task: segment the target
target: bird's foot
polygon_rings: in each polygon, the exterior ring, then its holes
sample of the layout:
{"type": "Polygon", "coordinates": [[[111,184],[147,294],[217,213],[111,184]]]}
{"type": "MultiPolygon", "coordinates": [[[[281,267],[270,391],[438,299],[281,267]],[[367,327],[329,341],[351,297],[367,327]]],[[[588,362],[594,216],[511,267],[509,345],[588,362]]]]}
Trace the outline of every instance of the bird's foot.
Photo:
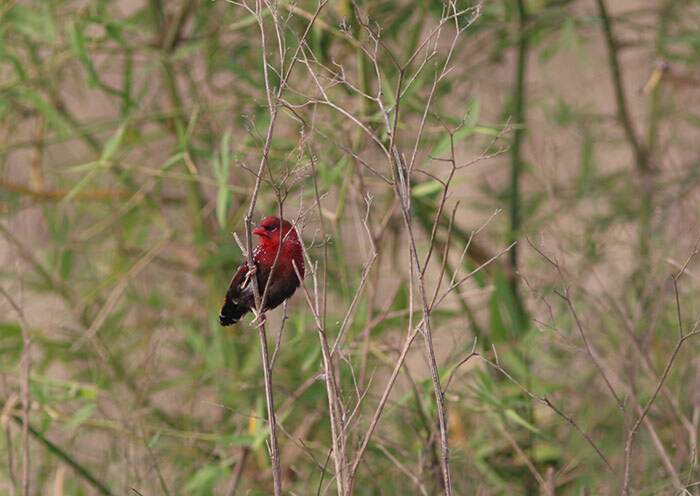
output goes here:
{"type": "Polygon", "coordinates": [[[266,315],[264,312],[258,313],[255,309],[251,309],[254,315],[254,319],[251,321],[251,325],[257,328],[258,328],[265,324],[266,320],[266,315]]]}
{"type": "Polygon", "coordinates": [[[257,266],[254,266],[248,270],[246,274],[245,278],[241,286],[243,288],[247,288],[248,285],[251,279],[257,272],[257,266]]]}

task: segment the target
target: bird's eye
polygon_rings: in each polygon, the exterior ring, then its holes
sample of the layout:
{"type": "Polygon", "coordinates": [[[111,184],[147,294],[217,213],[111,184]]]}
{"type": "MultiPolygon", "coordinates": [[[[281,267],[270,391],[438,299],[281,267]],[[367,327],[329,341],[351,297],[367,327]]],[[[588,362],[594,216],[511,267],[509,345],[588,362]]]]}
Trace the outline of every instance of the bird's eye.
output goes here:
{"type": "Polygon", "coordinates": [[[265,228],[266,230],[271,232],[276,230],[279,227],[276,225],[269,225],[265,226],[265,228]]]}

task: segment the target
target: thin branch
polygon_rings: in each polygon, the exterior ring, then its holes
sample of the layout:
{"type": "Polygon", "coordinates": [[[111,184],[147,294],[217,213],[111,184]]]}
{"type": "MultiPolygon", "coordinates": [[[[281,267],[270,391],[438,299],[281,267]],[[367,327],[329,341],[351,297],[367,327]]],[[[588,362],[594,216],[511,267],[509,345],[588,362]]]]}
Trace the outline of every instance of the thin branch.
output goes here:
{"type": "MultiPolygon", "coordinates": [[[[700,334],[700,330],[696,327],[686,334],[681,334],[668,361],[652,395],[649,399],[627,434],[624,451],[625,458],[622,493],[626,495],[629,495],[630,476],[631,454],[632,445],[636,434],[663,386],[668,376],[676,358],[684,343],[690,338],[700,334]]],[[[678,314],[680,315],[680,309],[677,309],[678,314]]]]}
{"type": "Polygon", "coordinates": [[[23,342],[23,346],[21,358],[21,389],[20,393],[22,412],[22,465],[21,478],[22,494],[25,496],[30,496],[30,463],[29,440],[29,415],[31,406],[30,387],[31,363],[31,336],[29,331],[29,327],[22,309],[12,296],[0,285],[0,292],[5,298],[14,310],[20,320],[20,324],[23,342]]]}
{"type": "Polygon", "coordinates": [[[24,423],[22,418],[13,414],[12,418],[15,423],[22,427],[26,425],[29,433],[34,439],[38,441],[49,451],[74,470],[76,474],[90,484],[96,491],[104,496],[116,496],[106,484],[98,479],[86,468],[60,447],[52,442],[41,433],[29,424],[24,423]]]}
{"type": "Polygon", "coordinates": [[[231,480],[228,487],[226,491],[226,496],[235,496],[237,489],[241,479],[242,475],[244,469],[251,450],[249,446],[244,446],[241,450],[241,455],[238,461],[235,466],[231,480]]]}
{"type": "Polygon", "coordinates": [[[342,417],[340,413],[340,400],[331,353],[326,334],[318,309],[312,302],[311,296],[303,283],[303,279],[295,262],[292,262],[308,305],[313,315],[318,330],[321,347],[324,372],[324,379],[326,386],[330,419],[332,442],[333,446],[332,453],[336,471],[335,476],[339,495],[352,494],[346,488],[347,481],[345,457],[345,441],[342,417]]]}
{"type": "Polygon", "coordinates": [[[515,378],[500,365],[495,346],[493,348],[495,361],[491,361],[478,352],[476,354],[479,358],[505,376],[511,382],[519,388],[528,396],[532,399],[544,404],[578,431],[593,449],[605,464],[606,468],[612,473],[614,471],[612,466],[609,462],[607,458],[589,435],[577,424],[573,418],[566,414],[552,403],[550,399],[545,396],[540,396],[532,392],[515,378]]]}
{"type": "MultiPolygon", "coordinates": [[[[268,160],[271,148],[279,108],[278,103],[297,60],[298,54],[302,49],[303,44],[316,19],[328,0],[322,0],[319,4],[314,15],[309,21],[292,57],[291,61],[279,83],[278,88],[274,92],[270,85],[269,67],[267,57],[267,42],[262,14],[262,0],[257,0],[255,14],[260,33],[262,62],[266,95],[270,114],[270,118],[258,168],[254,187],[245,217],[246,239],[246,251],[248,267],[254,267],[252,240],[252,220],[265,168],[269,166],[268,160]]],[[[272,383],[270,363],[265,326],[264,320],[258,328],[264,379],[268,421],[270,432],[270,452],[272,467],[273,484],[275,496],[282,496],[282,480],[280,454],[276,433],[277,425],[272,388],[272,383]]],[[[264,309],[257,277],[252,277],[255,306],[258,314],[264,309]]],[[[269,5],[268,8],[276,24],[276,14],[269,5]]]]}
{"type": "Polygon", "coordinates": [[[404,345],[392,371],[392,373],[385,387],[377,407],[355,456],[349,472],[350,487],[350,494],[352,494],[352,489],[357,470],[371,438],[376,428],[394,384],[402,367],[411,345],[422,325],[422,321],[416,328],[409,333],[405,340],[404,345]]]}
{"type": "Polygon", "coordinates": [[[648,158],[646,149],[637,136],[632,121],[623,85],[622,72],[618,58],[619,46],[615,38],[613,31],[612,22],[608,13],[607,6],[605,0],[596,0],[605,38],[608,55],[608,61],[616,100],[618,117],[624,129],[628,141],[634,150],[637,167],[642,170],[646,170],[648,166],[648,158]]]}
{"type": "Polygon", "coordinates": [[[405,475],[407,476],[418,489],[423,496],[428,496],[427,490],[422,482],[415,476],[411,470],[406,467],[381,444],[382,443],[377,443],[377,446],[382,453],[405,475]]]}

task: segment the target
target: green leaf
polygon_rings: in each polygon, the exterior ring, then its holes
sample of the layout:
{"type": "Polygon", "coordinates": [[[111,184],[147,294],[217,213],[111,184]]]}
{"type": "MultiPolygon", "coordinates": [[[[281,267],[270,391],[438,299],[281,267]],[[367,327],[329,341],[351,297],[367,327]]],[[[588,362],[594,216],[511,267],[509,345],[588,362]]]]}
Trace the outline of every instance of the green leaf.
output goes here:
{"type": "Polygon", "coordinates": [[[62,251],[59,265],[60,269],[60,274],[62,278],[66,279],[70,274],[72,270],[73,266],[73,254],[74,252],[70,249],[66,249],[62,251]]]}
{"type": "Polygon", "coordinates": [[[577,187],[579,195],[583,195],[591,191],[595,186],[596,171],[594,159],[594,140],[591,134],[588,130],[584,130],[584,138],[581,147],[581,163],[579,176],[577,182],[577,187]]]}
{"type": "Polygon", "coordinates": [[[46,118],[49,124],[57,133],[59,138],[63,139],[69,135],[71,126],[65,118],[48,102],[38,93],[25,87],[17,91],[18,98],[37,110],[46,118]]]}
{"type": "Polygon", "coordinates": [[[96,409],[96,403],[90,403],[83,406],[75,412],[67,422],[66,421],[65,428],[68,430],[75,430],[82,424],[90,418],[96,409]]]}
{"type": "Polygon", "coordinates": [[[87,50],[83,30],[83,26],[76,26],[76,24],[70,24],[68,27],[68,32],[70,40],[71,48],[76,57],[84,67],[87,73],[89,86],[94,87],[100,85],[99,77],[92,62],[87,50]]]}
{"type": "Polygon", "coordinates": [[[19,351],[21,347],[21,327],[16,322],[0,321],[0,355],[5,359],[9,359],[4,352],[8,352],[12,351],[14,353],[19,351]]]}
{"type": "Polygon", "coordinates": [[[443,184],[436,180],[428,180],[413,187],[411,191],[414,198],[419,198],[423,197],[432,196],[443,190],[443,184]]]}
{"type": "Polygon", "coordinates": [[[56,37],[56,28],[47,6],[40,3],[30,8],[26,6],[17,4],[13,6],[5,16],[4,21],[11,25],[18,31],[27,36],[35,41],[53,43],[56,37]]]}
{"type": "Polygon", "coordinates": [[[221,480],[228,475],[228,471],[223,465],[204,465],[188,480],[184,488],[186,493],[197,495],[208,495],[213,494],[214,486],[221,480]]]}
{"type": "Polygon", "coordinates": [[[103,149],[100,159],[101,162],[105,163],[110,161],[118,150],[122,142],[123,137],[127,126],[127,122],[123,122],[117,130],[107,141],[103,149]]]}
{"type": "Polygon", "coordinates": [[[230,434],[222,434],[217,441],[218,444],[224,446],[245,446],[249,447],[253,446],[255,440],[254,436],[244,434],[240,435],[230,434]]]}
{"type": "Polygon", "coordinates": [[[89,164],[85,164],[79,167],[89,168],[89,172],[75,185],[61,201],[61,205],[66,205],[81,191],[85,188],[102,169],[109,166],[111,160],[118,150],[123,138],[126,127],[125,121],[110,138],[106,142],[100,158],[97,162],[93,162],[89,164]]]}
{"type": "Polygon", "coordinates": [[[148,447],[150,448],[154,448],[157,444],[161,436],[161,432],[157,431],[151,438],[148,442],[148,447]]]}
{"type": "Polygon", "coordinates": [[[91,385],[80,384],[77,391],[77,397],[84,400],[94,400],[98,397],[98,392],[97,388],[90,386],[91,385]]]}
{"type": "Polygon", "coordinates": [[[540,434],[540,431],[534,426],[526,420],[519,415],[515,410],[509,408],[505,410],[505,416],[517,424],[536,434],[540,434]]]}
{"type": "Polygon", "coordinates": [[[501,320],[499,325],[503,326],[501,330],[505,332],[505,337],[520,337],[527,333],[529,327],[527,318],[521,304],[517,298],[513,293],[507,278],[502,271],[497,271],[494,282],[495,290],[492,296],[491,304],[499,309],[498,315],[501,320]],[[502,320],[503,315],[502,310],[504,310],[507,317],[507,322],[502,320]]]}
{"type": "Polygon", "coordinates": [[[214,156],[211,163],[217,185],[216,212],[217,221],[221,229],[225,229],[227,216],[228,211],[231,199],[231,192],[229,188],[228,181],[231,162],[230,143],[231,132],[227,131],[222,137],[219,156],[214,156]]]}
{"type": "Polygon", "coordinates": [[[539,463],[555,463],[562,458],[562,452],[561,448],[552,444],[537,442],[533,447],[533,459],[539,463]]]}
{"type": "Polygon", "coordinates": [[[581,62],[587,63],[586,53],[584,49],[584,46],[578,33],[575,18],[571,17],[566,17],[561,28],[560,40],[560,44],[575,53],[581,62]]]}
{"type": "Polygon", "coordinates": [[[305,358],[301,364],[301,370],[306,371],[310,370],[311,367],[317,364],[320,356],[320,347],[317,346],[312,349],[310,353],[306,354],[305,358]]]}
{"type": "MultiPolygon", "coordinates": [[[[258,20],[257,16],[253,14],[249,14],[251,15],[244,16],[237,21],[229,25],[229,30],[234,31],[241,30],[251,26],[257,24],[258,20]]],[[[271,13],[270,9],[264,9],[260,16],[262,20],[271,13]]]]}
{"type": "Polygon", "coordinates": [[[229,192],[227,188],[220,185],[217,192],[216,213],[217,221],[221,229],[224,229],[226,224],[226,216],[228,208],[229,192]]]}
{"type": "MultiPolygon", "coordinates": [[[[480,102],[476,99],[470,99],[468,103],[468,107],[464,117],[463,122],[460,128],[453,132],[452,140],[455,145],[468,136],[474,133],[479,116],[480,110],[480,102]]],[[[434,147],[430,154],[431,157],[441,157],[450,149],[451,145],[450,133],[445,133],[445,135],[434,147]]],[[[480,128],[481,132],[490,128],[480,128]]]]}
{"type": "Polygon", "coordinates": [[[498,302],[498,297],[496,291],[494,291],[491,296],[489,301],[490,331],[490,337],[496,343],[505,341],[507,337],[508,333],[502,317],[500,308],[498,302]]]}
{"type": "MultiPolygon", "coordinates": [[[[21,81],[26,81],[28,78],[26,71],[20,59],[5,50],[1,42],[0,44],[0,60],[8,61],[14,70],[16,77],[21,81]]],[[[0,30],[0,37],[2,33],[0,30]]],[[[11,85],[7,85],[8,87],[11,85]]]]}

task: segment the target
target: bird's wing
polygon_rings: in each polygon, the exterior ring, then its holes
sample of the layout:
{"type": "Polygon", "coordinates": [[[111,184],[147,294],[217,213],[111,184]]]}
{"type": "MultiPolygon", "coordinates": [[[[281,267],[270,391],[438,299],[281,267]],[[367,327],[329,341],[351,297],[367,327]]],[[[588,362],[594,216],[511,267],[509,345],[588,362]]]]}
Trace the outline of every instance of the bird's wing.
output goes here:
{"type": "MultiPolygon", "coordinates": [[[[247,262],[243,262],[233,277],[229,286],[226,296],[226,302],[230,301],[237,305],[244,305],[249,309],[254,307],[254,291],[252,281],[247,262]]],[[[259,290],[262,294],[270,272],[270,268],[265,264],[260,262],[257,258],[258,250],[254,252],[255,259],[254,259],[259,290]]]]}
{"type": "Polygon", "coordinates": [[[248,266],[247,262],[243,262],[238,269],[234,275],[229,285],[228,293],[239,293],[242,288],[245,279],[248,272],[248,266]]]}
{"type": "Polygon", "coordinates": [[[251,309],[254,303],[254,298],[252,286],[249,281],[250,277],[247,263],[245,261],[238,269],[230,282],[220,314],[219,318],[222,325],[230,325],[235,323],[246,313],[251,309]]]}

